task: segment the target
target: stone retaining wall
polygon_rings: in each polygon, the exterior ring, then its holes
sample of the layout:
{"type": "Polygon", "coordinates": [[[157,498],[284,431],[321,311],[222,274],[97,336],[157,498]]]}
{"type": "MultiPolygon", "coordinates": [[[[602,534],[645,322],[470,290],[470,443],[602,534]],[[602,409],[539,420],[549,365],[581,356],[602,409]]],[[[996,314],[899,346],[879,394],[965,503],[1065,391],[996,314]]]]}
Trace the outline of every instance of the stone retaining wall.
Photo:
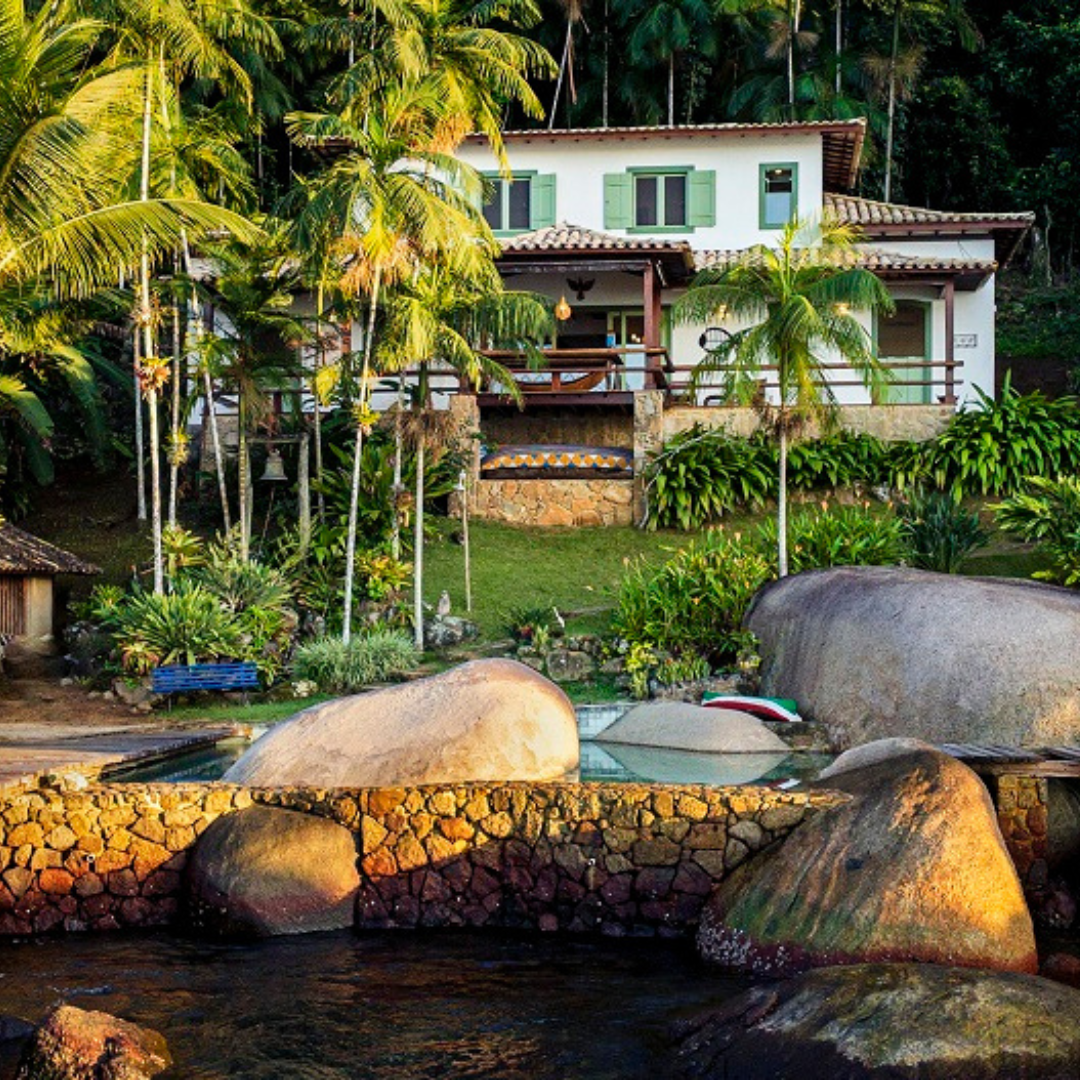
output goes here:
{"type": "Polygon", "coordinates": [[[214,818],[257,802],[328,816],[356,833],[361,871],[358,923],[365,927],[488,925],[647,935],[676,935],[690,930],[709,891],[730,870],[798,825],[808,814],[842,796],[741,788],[718,789],[661,785],[517,783],[361,791],[250,790],[229,785],[94,785],[82,791],[45,789],[0,792],[0,935],[167,925],[179,919],[183,869],[197,837],[214,818]]]}
{"type": "Polygon", "coordinates": [[[634,520],[634,481],[630,479],[595,479],[482,479],[475,484],[471,511],[475,517],[521,525],[542,526],[603,526],[632,524],[634,520]]]}
{"type": "Polygon", "coordinates": [[[1049,786],[1046,778],[1011,774],[981,777],[989,787],[996,808],[999,826],[1026,893],[1036,893],[1047,885],[1049,878],[1049,839],[1048,835],[1049,809],[1049,786]]]}

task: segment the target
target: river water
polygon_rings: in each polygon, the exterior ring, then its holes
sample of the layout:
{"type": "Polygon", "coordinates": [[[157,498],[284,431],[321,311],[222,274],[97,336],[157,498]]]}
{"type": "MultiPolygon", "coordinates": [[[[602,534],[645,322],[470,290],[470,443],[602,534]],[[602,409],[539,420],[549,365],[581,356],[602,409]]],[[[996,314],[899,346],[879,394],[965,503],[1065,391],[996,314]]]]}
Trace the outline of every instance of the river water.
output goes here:
{"type": "MultiPolygon", "coordinates": [[[[667,1074],[669,1024],[738,992],[749,984],[709,970],[696,959],[692,942],[585,940],[463,932],[354,935],[342,932],[246,943],[211,943],[163,935],[92,936],[0,944],[0,1013],[37,1021],[52,1004],[62,1000],[86,1009],[100,1009],[159,1030],[166,1038],[177,1064],[162,1077],[179,1080],[659,1080],[667,1074]]],[[[14,1066],[0,1057],[0,1079],[9,1080],[14,1066]]]]}

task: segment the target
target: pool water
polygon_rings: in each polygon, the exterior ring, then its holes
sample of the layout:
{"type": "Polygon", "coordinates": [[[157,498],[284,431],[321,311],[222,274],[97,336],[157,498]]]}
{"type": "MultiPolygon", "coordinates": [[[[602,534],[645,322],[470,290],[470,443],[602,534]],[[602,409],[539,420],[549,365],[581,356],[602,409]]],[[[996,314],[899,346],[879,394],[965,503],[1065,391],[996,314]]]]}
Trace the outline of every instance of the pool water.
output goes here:
{"type": "MultiPolygon", "coordinates": [[[[599,743],[583,740],[581,744],[580,780],[589,781],[642,782],[663,782],[720,786],[755,783],[776,783],[790,779],[813,779],[832,759],[829,755],[801,752],[786,754],[713,754],[599,743]]],[[[219,779],[251,744],[243,738],[230,738],[211,746],[164,759],[109,771],[107,779],[123,782],[208,781],[219,779]]]]}
{"type": "MultiPolygon", "coordinates": [[[[166,1038],[176,1063],[162,1080],[489,1080],[642,1080],[667,1076],[669,1024],[743,990],[749,983],[713,972],[700,963],[690,942],[576,940],[462,932],[355,935],[345,932],[232,944],[200,942],[171,936],[117,935],[0,943],[0,1013],[36,1021],[60,999],[83,1008],[104,1010],[159,1030],[166,1038]]],[[[11,1077],[14,1063],[0,1061],[0,1080],[11,1077]]]]}

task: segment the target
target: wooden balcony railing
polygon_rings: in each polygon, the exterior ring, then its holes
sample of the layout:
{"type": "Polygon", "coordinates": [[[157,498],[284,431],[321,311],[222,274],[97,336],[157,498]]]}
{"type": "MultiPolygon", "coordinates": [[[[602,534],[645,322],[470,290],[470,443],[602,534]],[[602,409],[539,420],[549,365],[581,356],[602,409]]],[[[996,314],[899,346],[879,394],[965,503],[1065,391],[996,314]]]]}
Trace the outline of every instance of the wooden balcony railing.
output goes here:
{"type": "MultiPolygon", "coordinates": [[[[641,387],[648,389],[667,389],[672,368],[666,349],[659,347],[630,346],[619,348],[542,349],[542,366],[535,366],[524,353],[510,350],[485,350],[482,355],[497,362],[511,372],[520,391],[525,394],[565,395],[598,392],[618,392],[641,387]],[[631,387],[631,380],[637,383],[637,387],[631,387]]],[[[484,386],[481,392],[499,394],[498,386],[484,386]]]]}
{"type": "MultiPolygon", "coordinates": [[[[886,385],[878,395],[875,404],[904,404],[913,402],[904,400],[890,401],[891,397],[910,398],[906,391],[923,389],[929,403],[953,405],[957,402],[956,392],[962,381],[957,376],[957,369],[963,365],[960,361],[902,361],[882,361],[881,366],[889,375],[886,385]],[[901,391],[894,396],[891,391],[901,391]]],[[[825,363],[820,366],[829,375],[822,381],[835,390],[846,388],[865,388],[865,383],[849,365],[838,363],[825,363]]],[[[670,368],[667,388],[673,397],[689,397],[694,370],[694,365],[675,365],[670,368]]],[[[700,404],[725,404],[719,399],[720,387],[705,382],[698,386],[695,397],[700,404]]],[[[777,370],[776,365],[762,365],[759,383],[762,392],[778,389],[777,370]]]]}

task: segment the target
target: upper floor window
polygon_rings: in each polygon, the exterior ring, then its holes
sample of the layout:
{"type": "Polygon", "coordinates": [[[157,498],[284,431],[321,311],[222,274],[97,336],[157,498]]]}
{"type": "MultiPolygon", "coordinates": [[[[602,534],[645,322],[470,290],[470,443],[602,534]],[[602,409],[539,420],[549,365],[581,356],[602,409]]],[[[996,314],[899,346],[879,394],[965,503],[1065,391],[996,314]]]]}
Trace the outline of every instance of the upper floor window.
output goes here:
{"type": "Polygon", "coordinates": [[[554,196],[554,175],[542,175],[534,173],[521,173],[508,180],[497,175],[485,174],[491,186],[491,195],[484,203],[483,216],[495,233],[522,232],[554,224],[555,217],[554,196]]]}
{"type": "Polygon", "coordinates": [[[644,232],[691,231],[695,228],[715,225],[716,212],[716,171],[681,168],[632,168],[623,173],[609,174],[604,177],[605,191],[604,228],[644,232]]]}
{"type": "Polygon", "coordinates": [[[760,227],[765,228],[782,228],[795,216],[797,209],[798,165],[793,163],[763,164],[760,169],[760,227]]]}
{"type": "Polygon", "coordinates": [[[634,179],[634,226],[640,228],[657,226],[672,227],[686,227],[688,223],[687,216],[687,172],[636,175],[634,179]]]}

